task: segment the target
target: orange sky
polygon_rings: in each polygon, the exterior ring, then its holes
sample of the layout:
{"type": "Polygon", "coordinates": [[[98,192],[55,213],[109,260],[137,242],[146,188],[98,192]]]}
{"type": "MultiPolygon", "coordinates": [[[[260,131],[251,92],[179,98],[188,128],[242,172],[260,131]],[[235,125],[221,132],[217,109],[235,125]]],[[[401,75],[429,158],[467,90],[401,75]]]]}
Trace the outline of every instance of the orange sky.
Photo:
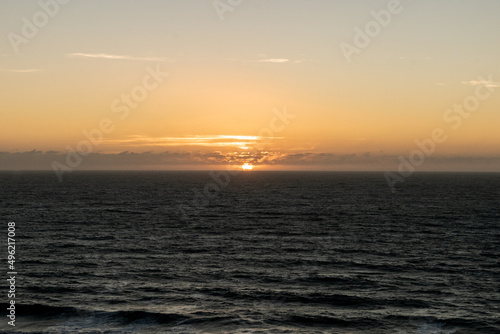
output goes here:
{"type": "Polygon", "coordinates": [[[183,2],[127,1],[88,2],[75,0],[61,7],[33,37],[26,38],[23,16],[29,19],[42,10],[36,2],[3,2],[0,6],[0,25],[6,36],[0,43],[0,98],[2,102],[0,132],[1,169],[49,169],[53,153],[63,162],[67,151],[85,149],[103,158],[90,157],[77,168],[112,168],[103,157],[127,151],[139,154],[126,168],[160,168],[237,164],[250,160],[266,168],[349,169],[389,169],[399,155],[408,157],[417,148],[416,141],[431,138],[434,129],[441,128],[448,139],[437,146],[422,169],[499,170],[500,125],[500,68],[498,63],[500,23],[494,13],[499,13],[500,3],[487,0],[458,2],[449,0],[438,3],[402,1],[389,22],[363,48],[356,44],[357,27],[363,29],[376,21],[374,13],[388,13],[388,1],[337,2],[296,0],[246,2],[225,13],[216,12],[210,2],[191,0],[183,2]],[[185,157],[176,163],[170,155],[143,165],[143,152],[161,155],[167,152],[185,157]],[[88,147],[85,131],[100,131],[102,136],[88,147]],[[18,154],[33,150],[46,157],[20,159],[18,154]],[[357,47],[359,52],[346,57],[342,42],[357,47]],[[346,163],[342,156],[355,156],[346,163]],[[473,111],[458,111],[461,105],[473,111]],[[16,37],[26,41],[16,45],[16,37]],[[86,13],[102,13],[91,17],[86,13]]]}

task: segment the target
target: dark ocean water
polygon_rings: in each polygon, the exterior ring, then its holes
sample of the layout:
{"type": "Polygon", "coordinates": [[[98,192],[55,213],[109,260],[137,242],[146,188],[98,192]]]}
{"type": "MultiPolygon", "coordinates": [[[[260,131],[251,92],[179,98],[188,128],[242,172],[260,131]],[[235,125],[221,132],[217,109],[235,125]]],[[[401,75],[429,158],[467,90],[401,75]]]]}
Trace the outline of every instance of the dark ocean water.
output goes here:
{"type": "MultiPolygon", "coordinates": [[[[414,174],[392,193],[381,173],[309,173],[249,172],[230,177],[228,186],[218,192],[208,185],[212,200],[208,203],[200,197],[206,184],[213,180],[207,172],[103,172],[67,174],[61,184],[53,173],[15,172],[0,174],[0,207],[3,233],[1,245],[6,258],[7,222],[16,221],[16,331],[7,325],[7,284],[4,279],[0,331],[38,333],[424,333],[500,333],[500,174],[414,174]],[[181,214],[177,205],[184,205],[181,214]]],[[[4,276],[9,270],[3,260],[4,276]]]]}

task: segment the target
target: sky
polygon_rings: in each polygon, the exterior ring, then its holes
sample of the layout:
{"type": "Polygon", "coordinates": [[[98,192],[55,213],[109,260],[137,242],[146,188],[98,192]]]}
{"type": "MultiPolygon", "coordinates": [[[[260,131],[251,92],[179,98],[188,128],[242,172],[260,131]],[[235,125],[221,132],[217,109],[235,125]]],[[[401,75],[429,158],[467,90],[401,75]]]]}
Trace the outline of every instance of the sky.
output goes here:
{"type": "Polygon", "coordinates": [[[496,0],[366,0],[348,1],[320,0],[105,0],[0,1],[0,170],[41,169],[201,169],[237,167],[247,162],[262,170],[396,170],[403,164],[410,164],[417,170],[500,171],[500,19],[500,2],[496,0]]]}

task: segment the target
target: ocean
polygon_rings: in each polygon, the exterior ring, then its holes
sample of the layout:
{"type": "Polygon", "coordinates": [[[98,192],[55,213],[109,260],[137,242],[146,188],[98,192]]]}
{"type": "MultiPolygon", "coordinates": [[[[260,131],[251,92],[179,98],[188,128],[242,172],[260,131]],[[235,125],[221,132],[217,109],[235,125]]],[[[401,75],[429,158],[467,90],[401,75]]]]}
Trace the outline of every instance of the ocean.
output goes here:
{"type": "MultiPolygon", "coordinates": [[[[3,280],[1,333],[407,333],[500,333],[500,174],[454,173],[416,173],[391,190],[382,173],[273,172],[253,171],[235,175],[204,172],[75,172],[65,175],[61,184],[52,172],[0,172],[1,247],[7,260],[8,222],[15,222],[15,327],[8,324],[8,282],[3,280]]],[[[3,261],[4,278],[8,278],[8,261],[3,261]]]]}

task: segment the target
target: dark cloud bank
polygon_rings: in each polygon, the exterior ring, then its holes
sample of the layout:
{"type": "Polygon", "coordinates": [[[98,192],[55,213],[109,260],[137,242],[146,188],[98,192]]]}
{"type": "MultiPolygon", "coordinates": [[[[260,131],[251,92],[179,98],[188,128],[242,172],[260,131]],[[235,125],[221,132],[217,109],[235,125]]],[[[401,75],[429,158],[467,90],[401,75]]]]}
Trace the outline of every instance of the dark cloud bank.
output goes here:
{"type": "MultiPolygon", "coordinates": [[[[342,155],[327,153],[290,153],[266,152],[252,153],[248,152],[230,153],[213,152],[209,153],[195,152],[168,152],[154,153],[150,152],[138,153],[125,151],[120,153],[91,153],[87,155],[71,154],[64,152],[34,150],[23,152],[0,152],[0,170],[53,170],[54,164],[58,166],[65,166],[74,170],[108,170],[149,169],[166,170],[191,168],[200,169],[206,168],[211,169],[217,166],[224,168],[229,165],[238,165],[248,161],[256,165],[269,165],[275,167],[281,166],[285,169],[350,170],[396,170],[410,158],[406,155],[401,156],[369,153],[342,155]]],[[[420,165],[415,165],[415,170],[430,171],[477,171],[500,172],[500,156],[442,156],[434,155],[425,158],[420,165]]]]}

